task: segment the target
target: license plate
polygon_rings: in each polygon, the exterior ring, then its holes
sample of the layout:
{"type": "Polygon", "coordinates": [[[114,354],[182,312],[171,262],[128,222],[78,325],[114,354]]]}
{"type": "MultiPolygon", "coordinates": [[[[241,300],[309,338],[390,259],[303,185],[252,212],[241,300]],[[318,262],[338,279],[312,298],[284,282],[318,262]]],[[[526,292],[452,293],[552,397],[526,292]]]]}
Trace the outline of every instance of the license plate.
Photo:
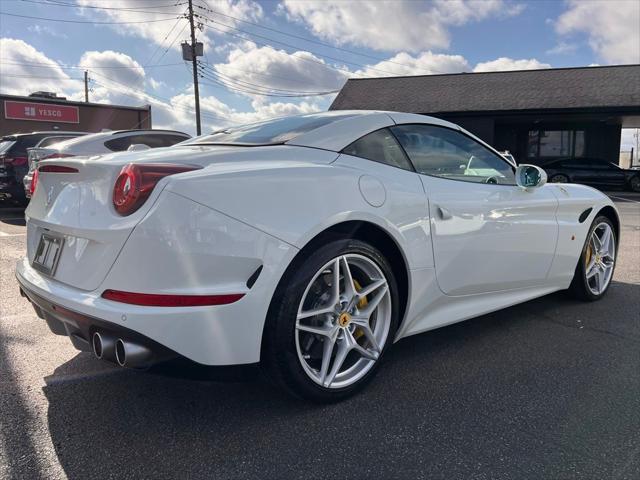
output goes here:
{"type": "Polygon", "coordinates": [[[64,238],[44,233],[43,233],[40,239],[36,253],[32,264],[33,268],[47,275],[52,276],[54,275],[61,254],[64,241],[64,238]]]}

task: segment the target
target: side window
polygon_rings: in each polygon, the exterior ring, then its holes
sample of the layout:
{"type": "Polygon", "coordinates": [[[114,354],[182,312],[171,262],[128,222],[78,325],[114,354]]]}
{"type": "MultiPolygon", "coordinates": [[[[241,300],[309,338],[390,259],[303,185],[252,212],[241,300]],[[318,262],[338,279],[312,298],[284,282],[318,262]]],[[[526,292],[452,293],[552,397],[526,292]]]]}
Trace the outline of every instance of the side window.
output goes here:
{"type": "Polygon", "coordinates": [[[181,136],[179,135],[164,134],[160,135],[157,136],[161,137],[161,138],[163,146],[168,147],[184,141],[188,139],[188,137],[181,136]]]}
{"type": "Polygon", "coordinates": [[[366,135],[362,137],[343,149],[342,153],[354,156],[365,158],[373,161],[408,170],[413,171],[412,166],[392,133],[387,129],[381,129],[366,135]]]}
{"type": "Polygon", "coordinates": [[[470,182],[509,185],[515,185],[515,176],[512,166],[505,160],[476,141],[460,132],[448,128],[431,125],[399,125],[391,128],[419,173],[439,177],[470,182]]]}
{"type": "Polygon", "coordinates": [[[155,148],[162,147],[166,146],[162,135],[158,134],[139,134],[131,137],[131,144],[141,144],[149,146],[151,148],[155,148]]]}
{"type": "Polygon", "coordinates": [[[104,142],[105,147],[110,150],[115,152],[126,151],[132,143],[133,136],[122,136],[124,137],[119,137],[108,140],[104,142]]]}

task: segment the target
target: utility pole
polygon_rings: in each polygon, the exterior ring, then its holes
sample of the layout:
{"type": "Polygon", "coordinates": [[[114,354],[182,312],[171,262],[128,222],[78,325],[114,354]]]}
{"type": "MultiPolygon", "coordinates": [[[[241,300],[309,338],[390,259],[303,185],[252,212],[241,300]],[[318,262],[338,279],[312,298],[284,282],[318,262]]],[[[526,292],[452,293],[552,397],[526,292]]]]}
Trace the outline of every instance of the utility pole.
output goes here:
{"type": "Polygon", "coordinates": [[[87,103],[89,102],[89,98],[88,79],[88,71],[85,70],[84,73],[84,84],[85,98],[85,102],[87,103]]]}
{"type": "Polygon", "coordinates": [[[192,0],[188,0],[189,20],[190,24],[191,42],[191,56],[193,73],[193,77],[195,101],[196,123],[196,131],[198,136],[201,135],[200,105],[199,98],[198,71],[197,67],[196,44],[194,18],[192,0]]]}

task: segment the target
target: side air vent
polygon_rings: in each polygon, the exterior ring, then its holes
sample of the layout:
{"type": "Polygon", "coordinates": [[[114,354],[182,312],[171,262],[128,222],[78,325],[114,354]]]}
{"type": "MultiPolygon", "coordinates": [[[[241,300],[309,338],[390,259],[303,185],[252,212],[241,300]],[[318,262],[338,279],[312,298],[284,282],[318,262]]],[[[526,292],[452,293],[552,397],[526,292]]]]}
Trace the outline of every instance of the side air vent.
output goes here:
{"type": "Polygon", "coordinates": [[[583,223],[589,216],[592,210],[592,208],[588,208],[588,209],[581,213],[578,220],[579,220],[580,223],[583,223]]]}
{"type": "Polygon", "coordinates": [[[263,268],[261,264],[248,279],[246,283],[247,287],[251,289],[257,280],[263,268]]]}

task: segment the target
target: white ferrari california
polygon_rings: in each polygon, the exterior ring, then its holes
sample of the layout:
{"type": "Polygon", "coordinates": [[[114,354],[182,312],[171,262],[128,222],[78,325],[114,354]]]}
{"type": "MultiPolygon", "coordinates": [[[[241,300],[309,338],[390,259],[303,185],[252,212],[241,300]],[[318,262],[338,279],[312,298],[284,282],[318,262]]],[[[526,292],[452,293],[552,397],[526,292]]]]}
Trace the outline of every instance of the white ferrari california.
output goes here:
{"type": "Polygon", "coordinates": [[[399,339],[565,289],[585,300],[599,300],[609,288],[615,265],[620,226],[617,210],[607,196],[585,185],[547,184],[545,172],[533,165],[515,166],[491,147],[454,124],[421,115],[367,111],[335,111],[279,119],[218,131],[169,148],[109,155],[96,159],[58,159],[41,162],[33,198],[27,210],[27,256],[17,264],[16,274],[22,291],[54,333],[68,336],[75,347],[125,367],[142,368],[176,357],[209,366],[260,364],[275,382],[298,396],[317,401],[336,401],[354,393],[371,379],[387,349],[399,339]]]}

